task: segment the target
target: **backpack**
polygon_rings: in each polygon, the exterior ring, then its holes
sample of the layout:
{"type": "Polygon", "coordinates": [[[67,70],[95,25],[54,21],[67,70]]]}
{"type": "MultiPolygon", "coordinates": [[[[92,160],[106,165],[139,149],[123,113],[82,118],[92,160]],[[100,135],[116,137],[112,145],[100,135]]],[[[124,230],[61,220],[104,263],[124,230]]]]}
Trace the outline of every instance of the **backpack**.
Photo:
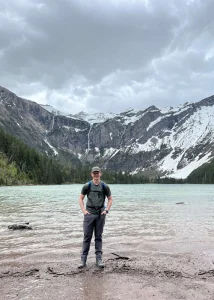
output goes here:
{"type": "MultiPolygon", "coordinates": [[[[107,195],[107,189],[106,184],[102,181],[101,180],[102,188],[102,193],[103,191],[104,199],[107,195]]],[[[89,194],[90,193],[92,181],[90,181],[89,180],[88,185],[87,198],[89,194]]]]}
{"type": "MultiPolygon", "coordinates": [[[[99,214],[101,213],[101,209],[104,205],[106,196],[107,196],[107,188],[105,183],[101,181],[102,187],[102,192],[104,196],[104,198],[103,205],[100,207],[98,207],[94,205],[95,209],[100,212],[99,213],[99,214]]],[[[89,180],[88,185],[87,198],[89,194],[90,193],[92,181],[90,181],[89,180]]],[[[92,202],[93,204],[93,201],[92,202]]]]}

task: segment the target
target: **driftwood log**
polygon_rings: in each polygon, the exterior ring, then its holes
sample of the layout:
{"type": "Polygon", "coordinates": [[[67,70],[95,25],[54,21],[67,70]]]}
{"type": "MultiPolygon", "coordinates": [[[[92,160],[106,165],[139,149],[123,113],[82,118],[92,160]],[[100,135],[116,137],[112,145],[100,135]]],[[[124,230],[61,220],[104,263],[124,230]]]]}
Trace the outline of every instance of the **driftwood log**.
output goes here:
{"type": "Polygon", "coordinates": [[[108,259],[107,261],[112,260],[130,260],[130,258],[128,257],[119,255],[115,253],[111,253],[111,254],[116,256],[116,257],[108,259]]]}

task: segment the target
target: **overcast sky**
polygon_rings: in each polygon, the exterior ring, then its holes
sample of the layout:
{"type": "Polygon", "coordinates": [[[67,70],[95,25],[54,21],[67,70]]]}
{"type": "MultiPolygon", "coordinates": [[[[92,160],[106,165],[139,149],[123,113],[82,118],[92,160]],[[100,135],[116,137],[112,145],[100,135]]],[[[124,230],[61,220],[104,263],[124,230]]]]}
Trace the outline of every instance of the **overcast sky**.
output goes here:
{"type": "Polygon", "coordinates": [[[214,94],[214,0],[208,0],[59,0],[0,0],[0,85],[5,87],[14,92],[19,96],[30,99],[42,104],[49,104],[62,111],[73,113],[81,111],[121,112],[130,107],[137,109],[144,109],[151,105],[155,105],[160,108],[167,106],[176,106],[183,103],[197,101],[214,94]]]}

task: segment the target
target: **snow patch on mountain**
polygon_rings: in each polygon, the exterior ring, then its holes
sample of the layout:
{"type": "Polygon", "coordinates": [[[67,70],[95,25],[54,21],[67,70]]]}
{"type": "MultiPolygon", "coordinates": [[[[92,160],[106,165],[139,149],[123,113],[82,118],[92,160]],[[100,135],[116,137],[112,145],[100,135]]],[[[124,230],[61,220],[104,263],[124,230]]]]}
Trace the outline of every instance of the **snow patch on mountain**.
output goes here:
{"type": "Polygon", "coordinates": [[[115,117],[117,115],[113,113],[89,113],[81,112],[79,113],[74,115],[71,117],[75,117],[82,120],[86,121],[92,125],[96,123],[102,123],[106,121],[115,117]]]}
{"type": "Polygon", "coordinates": [[[146,152],[155,150],[160,148],[163,142],[163,140],[157,137],[153,137],[149,139],[146,143],[142,144],[136,142],[131,146],[132,150],[131,150],[133,154],[135,154],[141,152],[146,152]]]}
{"type": "Polygon", "coordinates": [[[179,147],[184,149],[184,150],[197,144],[201,142],[206,136],[210,130],[210,128],[214,126],[214,107],[201,107],[191,116],[189,117],[181,127],[179,127],[178,131],[174,133],[170,141],[170,145],[172,148],[179,147]]]}
{"type": "Polygon", "coordinates": [[[183,105],[181,104],[175,107],[168,107],[170,106],[165,107],[160,110],[161,114],[172,114],[172,113],[174,114],[179,113],[188,109],[191,104],[187,103],[186,103],[183,105]]]}
{"type": "Polygon", "coordinates": [[[105,149],[105,151],[103,157],[110,157],[114,154],[117,154],[114,152],[118,152],[119,150],[112,147],[111,148],[105,149]]]}
{"type": "Polygon", "coordinates": [[[166,117],[167,116],[161,116],[157,118],[157,119],[150,123],[150,124],[146,130],[149,131],[149,129],[150,129],[155,125],[161,121],[162,119],[166,117]]]}
{"type": "Polygon", "coordinates": [[[66,116],[67,114],[58,110],[52,106],[50,105],[46,105],[40,104],[41,108],[42,107],[47,111],[53,114],[58,115],[62,115],[66,116]]]}
{"type": "Polygon", "coordinates": [[[58,155],[58,153],[56,149],[46,140],[48,139],[44,139],[45,143],[48,144],[48,145],[53,151],[55,155],[58,155]]]}
{"type": "Polygon", "coordinates": [[[210,158],[211,160],[210,154],[211,156],[211,152],[209,153],[208,153],[202,158],[200,160],[198,156],[195,161],[190,162],[188,165],[183,168],[179,170],[173,171],[175,172],[168,175],[166,176],[179,179],[180,178],[184,179],[187,178],[188,175],[197,168],[204,164],[205,163],[209,162],[210,158]]]}
{"type": "Polygon", "coordinates": [[[134,115],[135,116],[124,116],[123,118],[123,122],[126,126],[127,125],[131,123],[134,123],[140,119],[141,119],[143,115],[138,116],[134,115]]]}

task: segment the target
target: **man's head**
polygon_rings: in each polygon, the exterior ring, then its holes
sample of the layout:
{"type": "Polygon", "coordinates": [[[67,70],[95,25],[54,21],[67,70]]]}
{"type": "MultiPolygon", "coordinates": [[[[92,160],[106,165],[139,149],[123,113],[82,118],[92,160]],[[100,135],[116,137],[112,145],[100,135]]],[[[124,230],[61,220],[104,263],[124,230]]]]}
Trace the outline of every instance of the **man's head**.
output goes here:
{"type": "Polygon", "coordinates": [[[99,167],[95,166],[96,167],[93,167],[91,171],[91,175],[93,179],[93,180],[98,181],[100,180],[101,174],[102,176],[101,169],[99,167]]]}

